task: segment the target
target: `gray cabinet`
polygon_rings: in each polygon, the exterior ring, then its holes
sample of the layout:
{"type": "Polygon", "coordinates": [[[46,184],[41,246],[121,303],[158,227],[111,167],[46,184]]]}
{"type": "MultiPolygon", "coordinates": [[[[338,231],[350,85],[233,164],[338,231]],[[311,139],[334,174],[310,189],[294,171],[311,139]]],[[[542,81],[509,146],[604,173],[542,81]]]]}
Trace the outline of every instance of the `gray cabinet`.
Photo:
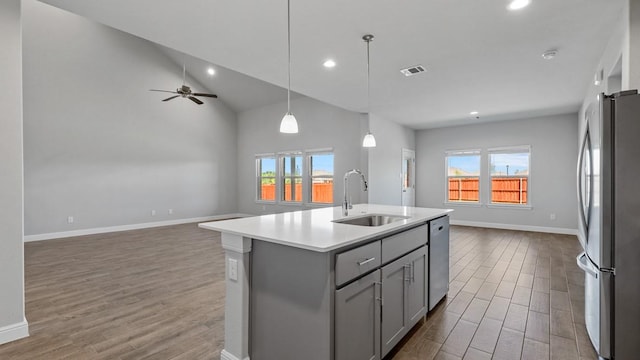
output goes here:
{"type": "Polygon", "coordinates": [[[427,275],[428,263],[428,248],[426,246],[408,255],[408,262],[410,265],[410,280],[407,281],[407,308],[406,312],[408,320],[409,329],[419,321],[427,312],[428,298],[428,279],[427,275]]]}
{"type": "MultiPolygon", "coordinates": [[[[430,264],[428,239],[429,235],[429,224],[423,224],[402,232],[391,235],[345,251],[339,252],[335,255],[335,279],[334,356],[334,360],[362,360],[381,359],[388,354],[427,312],[429,303],[429,278],[430,264]]],[[[434,234],[441,248],[448,239],[443,232],[448,233],[448,219],[442,219],[431,227],[439,230],[434,234]]],[[[438,259],[440,264],[439,271],[443,264],[448,264],[448,252],[444,259],[438,259]]],[[[448,273],[442,281],[448,285],[448,273]]]]}
{"type": "Polygon", "coordinates": [[[382,317],[381,336],[382,354],[385,355],[396,345],[406,332],[407,328],[405,309],[407,292],[405,283],[407,278],[407,265],[403,257],[385,266],[381,269],[382,283],[382,317]]]}
{"type": "Polygon", "coordinates": [[[427,301],[426,282],[427,248],[424,246],[381,268],[382,287],[382,298],[381,351],[383,357],[395,346],[420,319],[426,312],[427,301]]]}
{"type": "Polygon", "coordinates": [[[335,296],[335,360],[374,360],[381,359],[380,350],[380,285],[380,270],[375,271],[336,291],[335,296]]]}

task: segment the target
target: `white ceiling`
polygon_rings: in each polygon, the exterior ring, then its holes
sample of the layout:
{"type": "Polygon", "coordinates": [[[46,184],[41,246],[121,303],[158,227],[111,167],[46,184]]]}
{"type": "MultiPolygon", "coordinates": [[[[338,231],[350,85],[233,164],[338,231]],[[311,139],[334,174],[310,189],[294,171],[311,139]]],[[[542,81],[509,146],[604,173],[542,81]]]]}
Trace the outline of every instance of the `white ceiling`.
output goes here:
{"type": "MultiPolygon", "coordinates": [[[[369,32],[376,36],[371,46],[371,113],[416,129],[475,122],[468,113],[473,110],[480,111],[480,121],[511,119],[577,111],[603,50],[621,13],[623,0],[533,0],[530,6],[518,12],[506,10],[507,0],[322,0],[291,0],[292,58],[292,89],[301,94],[353,111],[366,112],[366,47],[361,37],[369,32]],[[417,64],[425,66],[428,72],[412,77],[404,77],[398,70],[417,64]],[[551,48],[559,49],[559,55],[552,61],[542,60],[541,53],[551,48]],[[339,64],[329,71],[321,65],[330,56],[339,64]]],[[[286,0],[225,1],[220,0],[165,1],[151,0],[40,0],[215,64],[282,87],[287,85],[286,0]]],[[[265,103],[285,95],[281,89],[274,97],[265,88],[265,103]]],[[[213,87],[221,96],[227,83],[220,81],[220,89],[213,87]]],[[[260,99],[259,91],[253,95],[260,99]]]]}
{"type": "MultiPolygon", "coordinates": [[[[286,89],[257,79],[206,61],[157,44],[160,50],[164,53],[181,69],[184,64],[189,75],[197,80],[199,84],[189,84],[195,92],[210,92],[218,95],[219,99],[237,112],[272,104],[286,100],[287,93],[286,89]],[[207,74],[208,68],[214,68],[215,72],[214,77],[207,74]]],[[[171,90],[181,84],[166,84],[165,88],[171,90]]],[[[292,93],[294,99],[298,94],[292,93]]]]}

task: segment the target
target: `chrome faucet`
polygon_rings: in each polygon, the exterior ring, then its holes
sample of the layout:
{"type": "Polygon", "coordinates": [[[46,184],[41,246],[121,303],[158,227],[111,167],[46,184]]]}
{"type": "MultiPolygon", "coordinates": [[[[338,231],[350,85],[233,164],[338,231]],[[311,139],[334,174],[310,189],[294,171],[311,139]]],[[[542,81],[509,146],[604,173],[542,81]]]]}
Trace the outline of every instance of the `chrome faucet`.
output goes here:
{"type": "Polygon", "coordinates": [[[344,200],[342,205],[343,213],[346,217],[348,214],[348,210],[353,208],[353,207],[350,201],[348,189],[348,180],[349,176],[353,174],[357,174],[361,176],[362,181],[363,185],[363,191],[368,191],[368,185],[364,175],[359,169],[353,169],[346,172],[344,176],[344,200]]]}

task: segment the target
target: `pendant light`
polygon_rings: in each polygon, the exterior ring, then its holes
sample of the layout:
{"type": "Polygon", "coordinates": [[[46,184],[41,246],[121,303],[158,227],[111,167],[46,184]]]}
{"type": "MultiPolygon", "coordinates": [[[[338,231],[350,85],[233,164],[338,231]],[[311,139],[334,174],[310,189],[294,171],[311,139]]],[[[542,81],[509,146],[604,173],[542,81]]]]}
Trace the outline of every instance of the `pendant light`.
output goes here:
{"type": "MultiPolygon", "coordinates": [[[[367,108],[367,112],[370,118],[370,75],[370,58],[369,43],[373,40],[374,36],[370,34],[366,34],[361,38],[366,42],[367,50],[367,108]]],[[[376,147],[376,141],[374,136],[369,129],[369,131],[365,136],[362,143],[362,147],[376,147]]]]}
{"type": "Polygon", "coordinates": [[[282,119],[280,126],[280,133],[298,133],[298,126],[297,121],[295,117],[291,112],[290,107],[290,99],[291,60],[291,42],[290,19],[290,0],[287,0],[287,21],[288,29],[287,27],[288,39],[288,78],[287,101],[288,108],[287,112],[282,119]]]}

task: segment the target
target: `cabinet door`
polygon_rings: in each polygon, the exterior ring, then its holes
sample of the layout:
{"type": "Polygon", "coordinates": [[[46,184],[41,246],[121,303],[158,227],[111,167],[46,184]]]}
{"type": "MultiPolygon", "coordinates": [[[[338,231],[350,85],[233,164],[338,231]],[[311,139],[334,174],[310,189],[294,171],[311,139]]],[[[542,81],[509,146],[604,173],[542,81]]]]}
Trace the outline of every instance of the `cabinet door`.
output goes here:
{"type": "Polygon", "coordinates": [[[427,294],[427,282],[426,269],[428,269],[428,264],[427,247],[425,246],[408,255],[410,267],[407,274],[410,281],[407,282],[407,307],[406,312],[409,329],[420,320],[425,314],[427,310],[428,299],[427,294]]]}
{"type": "Polygon", "coordinates": [[[378,285],[380,280],[380,269],[361,278],[343,288],[336,291],[335,298],[335,360],[381,360],[380,351],[380,289],[378,285]]]}
{"type": "Polygon", "coordinates": [[[406,256],[387,265],[382,268],[382,317],[381,334],[382,356],[384,357],[402,338],[408,330],[407,325],[407,317],[405,312],[406,292],[406,285],[410,279],[407,275],[410,266],[406,256]]]}

